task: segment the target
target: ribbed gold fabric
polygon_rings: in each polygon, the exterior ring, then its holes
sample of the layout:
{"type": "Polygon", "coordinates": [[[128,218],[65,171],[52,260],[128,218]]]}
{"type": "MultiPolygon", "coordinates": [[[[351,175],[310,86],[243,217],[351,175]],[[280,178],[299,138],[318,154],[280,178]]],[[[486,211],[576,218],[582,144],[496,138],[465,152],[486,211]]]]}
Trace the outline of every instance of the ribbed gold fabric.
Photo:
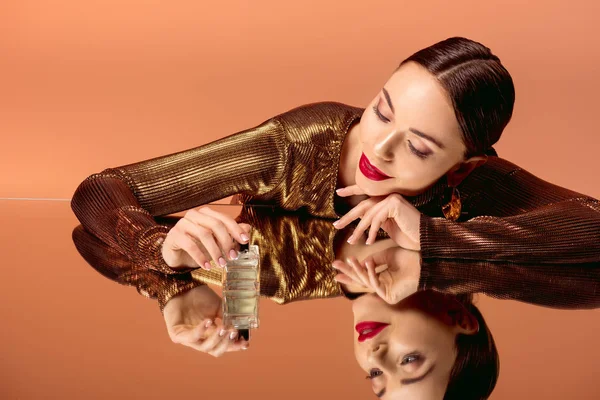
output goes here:
{"type": "Polygon", "coordinates": [[[437,290],[449,293],[483,292],[493,297],[519,300],[557,308],[600,308],[600,202],[590,197],[549,183],[505,160],[492,156],[487,164],[472,173],[460,187],[471,194],[466,204],[467,214],[456,224],[443,218],[422,215],[420,232],[422,263],[420,288],[437,290]]]}
{"type": "MultiPolygon", "coordinates": [[[[171,269],[162,259],[160,246],[170,227],[157,222],[156,217],[183,211],[238,193],[243,202],[272,204],[287,210],[303,210],[317,217],[335,218],[344,209],[333,207],[341,147],[348,129],[362,114],[362,109],[334,102],[323,102],[301,106],[274,117],[255,127],[189,150],[105,170],[87,177],[77,188],[70,203],[83,228],[115,252],[125,256],[140,279],[152,271],[181,278],[186,276],[171,269]]],[[[536,299],[537,303],[569,308],[597,304],[598,288],[597,269],[600,262],[600,208],[598,200],[545,182],[506,160],[492,156],[487,163],[477,169],[459,186],[463,207],[463,216],[456,223],[441,218],[441,206],[437,200],[445,187],[442,179],[426,192],[409,200],[424,214],[421,221],[422,274],[420,287],[455,293],[488,288],[490,295],[498,273],[515,269],[523,276],[523,282],[534,281],[540,270],[560,275],[570,268],[580,268],[583,273],[595,274],[595,280],[587,282],[596,294],[583,303],[567,303],[553,299],[536,299]],[[471,280],[475,275],[481,280],[476,283],[471,280]]],[[[579,290],[581,279],[570,278],[573,284],[563,291],[579,290]]],[[[169,297],[176,294],[171,283],[169,297]]]]}
{"type": "MultiPolygon", "coordinates": [[[[335,258],[333,248],[334,237],[340,232],[333,227],[330,220],[308,216],[306,213],[283,213],[277,210],[258,210],[246,206],[235,220],[248,223],[253,227],[249,243],[258,245],[260,249],[260,271],[259,275],[261,295],[279,304],[285,304],[294,301],[335,297],[343,294],[338,283],[333,279],[337,272],[330,265],[335,258]]],[[[90,234],[82,225],[78,225],[73,231],[72,237],[77,249],[84,259],[100,273],[115,282],[136,287],[139,293],[148,298],[156,299],[162,312],[166,303],[172,296],[202,284],[210,284],[221,285],[222,267],[214,267],[209,271],[199,268],[187,273],[175,274],[164,274],[151,269],[140,268],[131,260],[90,234]]],[[[162,224],[173,227],[176,223],[179,217],[165,217],[160,219],[162,224]]]]}

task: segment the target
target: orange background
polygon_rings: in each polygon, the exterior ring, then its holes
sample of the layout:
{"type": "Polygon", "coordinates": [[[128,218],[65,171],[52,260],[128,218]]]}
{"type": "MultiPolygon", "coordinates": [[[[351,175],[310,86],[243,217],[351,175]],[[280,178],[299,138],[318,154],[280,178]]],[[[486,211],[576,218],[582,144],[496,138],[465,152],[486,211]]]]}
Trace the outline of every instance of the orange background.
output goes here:
{"type": "MultiPolygon", "coordinates": [[[[99,170],[191,148],[255,125],[276,114],[308,102],[332,100],[365,107],[399,62],[415,51],[450,36],[466,36],[486,44],[499,56],[514,78],[517,93],[514,117],[496,148],[501,155],[546,180],[600,198],[598,171],[598,133],[600,38],[599,7],[596,1],[322,1],[179,1],[121,0],[49,2],[22,0],[3,3],[0,18],[0,126],[3,152],[0,162],[0,198],[69,199],[79,182],[99,170]]],[[[360,399],[374,396],[353,358],[350,303],[345,299],[323,300],[280,306],[262,302],[260,328],[249,351],[216,359],[170,342],[157,304],[98,275],[77,253],[69,235],[77,223],[67,201],[0,200],[2,266],[0,315],[4,339],[0,343],[0,396],[4,399],[77,398],[249,398],[278,399],[333,398],[360,399]]],[[[598,311],[562,311],[479,297],[479,305],[492,329],[501,355],[501,375],[492,399],[599,399],[600,350],[597,339],[600,322],[598,311]]]]}

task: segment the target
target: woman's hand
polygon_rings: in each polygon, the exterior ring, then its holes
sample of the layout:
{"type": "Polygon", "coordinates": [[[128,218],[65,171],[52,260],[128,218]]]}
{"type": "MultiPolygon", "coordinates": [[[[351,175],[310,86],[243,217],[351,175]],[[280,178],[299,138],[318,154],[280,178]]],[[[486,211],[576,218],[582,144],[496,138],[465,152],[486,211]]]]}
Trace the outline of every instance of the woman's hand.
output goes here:
{"type": "Polygon", "coordinates": [[[218,358],[226,352],[237,351],[248,348],[249,344],[245,339],[236,340],[238,332],[234,329],[224,329],[221,323],[216,323],[215,318],[222,318],[222,299],[205,284],[194,288],[169,300],[164,308],[163,314],[167,327],[168,333],[172,341],[211,355],[218,358]]]}
{"type": "MultiPolygon", "coordinates": [[[[342,229],[355,219],[360,218],[360,222],[349,239],[349,243],[353,243],[370,226],[369,232],[366,243],[369,244],[373,243],[380,228],[387,232],[392,239],[403,248],[420,251],[420,224],[421,212],[399,194],[394,193],[387,196],[371,197],[361,202],[333,224],[335,228],[342,229]]],[[[356,185],[338,190],[338,195],[344,197],[363,193],[356,185]]]]}
{"type": "Polygon", "coordinates": [[[238,223],[231,217],[206,207],[189,210],[175,225],[168,233],[162,245],[162,255],[166,264],[174,269],[181,267],[201,267],[207,270],[211,269],[210,259],[214,260],[215,264],[223,266],[227,263],[225,257],[236,259],[240,244],[246,244],[249,239],[248,234],[251,228],[248,224],[238,223]]]}
{"type": "Polygon", "coordinates": [[[357,285],[367,291],[376,293],[385,301],[390,304],[395,304],[417,291],[420,277],[420,252],[397,247],[391,247],[368,256],[365,260],[359,262],[356,257],[349,257],[347,262],[336,260],[331,265],[341,273],[335,276],[335,281],[348,285],[357,285]]]}

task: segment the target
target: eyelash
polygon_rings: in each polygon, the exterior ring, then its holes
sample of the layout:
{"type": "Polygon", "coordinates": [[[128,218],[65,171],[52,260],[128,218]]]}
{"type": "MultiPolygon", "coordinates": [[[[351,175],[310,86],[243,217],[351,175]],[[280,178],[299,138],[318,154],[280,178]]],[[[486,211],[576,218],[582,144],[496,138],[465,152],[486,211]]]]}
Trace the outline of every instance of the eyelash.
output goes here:
{"type": "MultiPolygon", "coordinates": [[[[408,144],[410,151],[418,157],[422,159],[424,159],[430,154],[424,153],[415,148],[409,139],[408,144]]],[[[381,114],[379,110],[375,104],[372,108],[374,112],[382,122],[386,123],[390,122],[390,120],[381,114]]]]}
{"type": "MultiPolygon", "coordinates": [[[[382,371],[372,369],[369,374],[369,375],[366,376],[366,379],[370,379],[371,380],[378,376],[382,375],[382,371]]],[[[408,358],[414,358],[414,360],[410,362],[414,362],[420,359],[420,356],[415,354],[411,355],[409,355],[404,358],[401,364],[401,365],[405,365],[404,361],[408,358]]]]}
{"type": "Polygon", "coordinates": [[[378,108],[376,103],[374,106],[373,104],[373,110],[380,120],[381,120],[386,123],[390,122],[390,120],[381,114],[378,108]]]}
{"type": "Polygon", "coordinates": [[[414,154],[418,157],[422,159],[424,159],[429,155],[426,153],[424,153],[415,148],[410,141],[409,139],[408,141],[408,145],[411,151],[414,154]]]}

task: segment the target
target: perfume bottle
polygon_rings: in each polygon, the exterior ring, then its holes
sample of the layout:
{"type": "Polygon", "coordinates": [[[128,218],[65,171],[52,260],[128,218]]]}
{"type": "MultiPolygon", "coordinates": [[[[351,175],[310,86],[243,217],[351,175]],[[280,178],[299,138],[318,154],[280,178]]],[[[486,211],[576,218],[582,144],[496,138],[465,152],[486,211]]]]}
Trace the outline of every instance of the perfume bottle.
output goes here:
{"type": "Polygon", "coordinates": [[[259,250],[257,245],[246,245],[241,248],[248,247],[238,253],[238,258],[234,260],[228,260],[226,264],[223,268],[222,283],[223,291],[223,322],[225,327],[232,327],[238,330],[239,336],[249,340],[250,336],[250,329],[255,329],[259,327],[258,311],[260,290],[259,275],[259,250]]]}

